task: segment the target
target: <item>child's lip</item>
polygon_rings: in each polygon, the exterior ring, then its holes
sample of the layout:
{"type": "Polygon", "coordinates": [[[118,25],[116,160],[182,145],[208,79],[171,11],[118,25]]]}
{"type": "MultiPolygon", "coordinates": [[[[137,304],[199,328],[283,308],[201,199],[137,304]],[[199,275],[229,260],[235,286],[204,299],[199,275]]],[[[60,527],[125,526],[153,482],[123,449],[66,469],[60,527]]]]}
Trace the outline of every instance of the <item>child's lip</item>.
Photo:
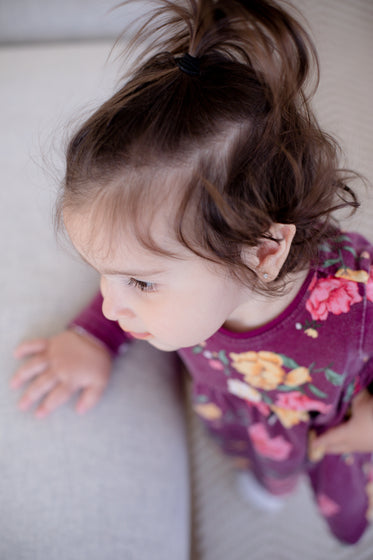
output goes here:
{"type": "Polygon", "coordinates": [[[140,339],[147,339],[151,337],[152,336],[151,334],[147,332],[141,333],[134,333],[136,332],[127,331],[133,338],[140,339]]]}
{"type": "Polygon", "coordinates": [[[146,339],[151,337],[152,336],[151,333],[147,332],[134,332],[127,328],[119,322],[119,324],[122,330],[127,333],[132,337],[138,339],[146,339]]]}

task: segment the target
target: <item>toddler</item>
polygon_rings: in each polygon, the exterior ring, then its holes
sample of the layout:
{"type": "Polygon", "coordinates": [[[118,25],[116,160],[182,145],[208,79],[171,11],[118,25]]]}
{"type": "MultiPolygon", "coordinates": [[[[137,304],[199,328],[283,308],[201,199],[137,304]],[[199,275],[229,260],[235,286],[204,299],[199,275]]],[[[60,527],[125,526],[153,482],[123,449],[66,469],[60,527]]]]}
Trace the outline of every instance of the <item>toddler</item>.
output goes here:
{"type": "Polygon", "coordinates": [[[101,278],[100,293],[63,333],[51,338],[22,342],[15,355],[25,360],[11,380],[14,388],[29,382],[19,406],[25,410],[38,401],[36,416],[44,417],[79,390],[78,411],[83,413],[95,405],[108,383],[112,358],[134,339],[141,339],[164,351],[177,351],[193,378],[193,407],[223,451],[236,459],[241,489],[262,508],[278,509],[280,498],[293,490],[301,473],[308,475],[319,509],[335,537],[348,544],[358,541],[368,524],[373,509],[373,403],[367,388],[373,380],[373,281],[373,246],[358,234],[341,232],[333,216],[338,208],[359,206],[344,171],[338,168],[338,145],[320,129],[308,103],[309,77],[317,58],[312,42],[298,21],[272,0],[187,0],[183,3],[161,0],[135,38],[142,51],[126,83],[81,126],[69,143],[63,189],[57,205],[57,217],[84,260],[97,269],[101,278]]]}

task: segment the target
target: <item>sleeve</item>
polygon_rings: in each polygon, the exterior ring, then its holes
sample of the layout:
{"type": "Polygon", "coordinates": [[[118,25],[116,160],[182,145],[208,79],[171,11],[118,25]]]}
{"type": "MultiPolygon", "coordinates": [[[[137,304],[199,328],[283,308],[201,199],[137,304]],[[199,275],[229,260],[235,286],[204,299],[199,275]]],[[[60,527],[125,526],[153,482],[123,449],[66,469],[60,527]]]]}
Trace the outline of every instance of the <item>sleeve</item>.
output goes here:
{"type": "Polygon", "coordinates": [[[69,323],[68,327],[78,331],[82,330],[95,338],[104,344],[115,357],[123,347],[133,340],[122,330],[117,322],[109,320],[102,314],[102,307],[103,299],[101,293],[98,293],[87,307],[74,319],[69,323]]]}

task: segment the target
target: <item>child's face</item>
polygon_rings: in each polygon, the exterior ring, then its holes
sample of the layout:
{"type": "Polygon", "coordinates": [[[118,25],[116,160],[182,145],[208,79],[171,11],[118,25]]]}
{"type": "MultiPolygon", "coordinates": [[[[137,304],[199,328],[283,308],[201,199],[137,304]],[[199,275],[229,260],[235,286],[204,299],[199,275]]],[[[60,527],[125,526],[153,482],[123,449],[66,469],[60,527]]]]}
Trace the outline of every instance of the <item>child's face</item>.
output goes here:
{"type": "MultiPolygon", "coordinates": [[[[89,219],[85,220],[80,216],[71,214],[65,217],[66,228],[73,243],[83,258],[101,274],[101,289],[104,300],[103,305],[103,313],[107,318],[118,322],[122,329],[162,350],[170,351],[195,345],[209,338],[225,323],[240,304],[247,300],[249,289],[230,275],[226,267],[219,266],[199,257],[175,241],[167,237],[167,248],[181,256],[177,259],[159,255],[144,248],[129,234],[109,252],[98,248],[105,246],[105,237],[96,238],[93,244],[88,242],[92,226],[89,219]]],[[[158,238],[162,238],[162,227],[158,227],[158,238]]]]}

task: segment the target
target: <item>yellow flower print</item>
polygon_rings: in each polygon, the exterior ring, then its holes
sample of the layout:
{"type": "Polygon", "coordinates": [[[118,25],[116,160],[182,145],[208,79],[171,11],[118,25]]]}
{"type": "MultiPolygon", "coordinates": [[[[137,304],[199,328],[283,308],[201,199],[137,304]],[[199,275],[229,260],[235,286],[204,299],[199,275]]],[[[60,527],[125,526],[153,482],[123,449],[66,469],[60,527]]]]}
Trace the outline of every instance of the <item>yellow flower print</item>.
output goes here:
{"type": "Polygon", "coordinates": [[[316,339],[318,337],[318,333],[316,329],[312,328],[308,328],[304,330],[305,334],[306,334],[310,337],[316,339]]]}
{"type": "Polygon", "coordinates": [[[306,411],[298,410],[291,410],[279,407],[274,405],[270,405],[271,410],[276,414],[282,425],[286,428],[290,428],[295,425],[299,424],[301,422],[307,422],[309,419],[309,415],[306,411]]]}
{"type": "Polygon", "coordinates": [[[367,283],[369,276],[368,272],[363,270],[357,270],[355,271],[348,268],[341,268],[336,272],[335,277],[344,279],[356,282],[367,283]]]}
{"type": "Polygon", "coordinates": [[[213,403],[203,403],[199,404],[193,406],[194,409],[199,415],[208,420],[219,420],[222,416],[222,411],[218,406],[213,403]]]}
{"type": "Polygon", "coordinates": [[[257,402],[261,401],[261,394],[255,389],[237,379],[228,379],[227,384],[229,393],[241,398],[247,400],[251,402],[257,402]]]}
{"type": "Polygon", "coordinates": [[[241,354],[231,353],[232,365],[236,370],[244,375],[245,382],[252,386],[266,390],[272,390],[281,384],[286,374],[285,370],[281,367],[282,363],[282,358],[273,352],[263,351],[258,352],[250,351],[241,354]]]}
{"type": "Polygon", "coordinates": [[[303,384],[312,381],[308,368],[302,367],[297,367],[289,372],[286,376],[284,382],[285,385],[295,387],[303,384]]]}

